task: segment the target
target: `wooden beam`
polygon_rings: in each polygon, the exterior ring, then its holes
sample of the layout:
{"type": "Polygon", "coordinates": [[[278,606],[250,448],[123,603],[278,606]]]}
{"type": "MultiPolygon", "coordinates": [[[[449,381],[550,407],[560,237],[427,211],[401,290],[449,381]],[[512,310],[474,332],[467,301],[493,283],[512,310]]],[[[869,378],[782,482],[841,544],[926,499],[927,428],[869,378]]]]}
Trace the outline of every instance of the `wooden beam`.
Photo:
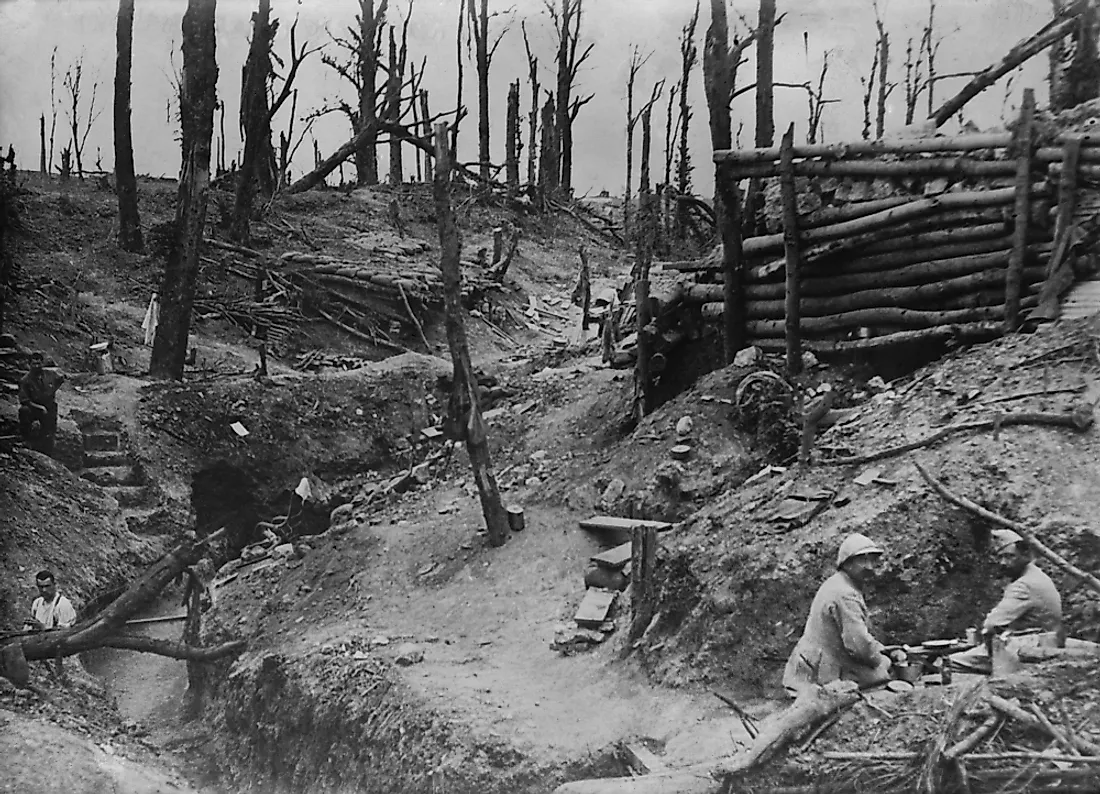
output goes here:
{"type": "MultiPolygon", "coordinates": [[[[917,159],[886,162],[875,160],[795,160],[793,167],[796,176],[880,178],[922,176],[996,177],[1011,176],[1016,171],[1013,161],[1001,160],[986,161],[957,157],[952,158],[917,159]]],[[[775,163],[758,163],[736,167],[737,178],[761,178],[780,176],[780,166],[775,163]]]]}
{"type": "MultiPolygon", "coordinates": [[[[936,137],[912,139],[889,139],[877,141],[860,141],[845,143],[795,146],[792,155],[796,158],[808,158],[812,157],[837,159],[858,156],[874,156],[895,154],[958,151],[969,151],[994,148],[1005,148],[1011,145],[1011,133],[996,133],[981,135],[964,135],[949,137],[936,137]]],[[[780,159],[780,147],[755,149],[718,149],[713,152],[713,160],[717,163],[731,163],[740,166],[754,163],[775,162],[780,159]]]]}
{"type": "Polygon", "coordinates": [[[788,376],[796,376],[802,369],[799,325],[800,315],[800,244],[798,226],[797,199],[793,168],[793,142],[794,126],[792,122],[781,140],[781,184],[783,213],[785,260],[785,312],[786,364],[788,376]]]}
{"type": "Polygon", "coordinates": [[[1033,119],[1035,107],[1034,92],[1031,88],[1024,90],[1020,115],[1015,134],[1017,164],[1016,177],[1013,246],[1006,275],[1004,331],[1009,334],[1018,327],[1023,271],[1025,262],[1030,209],[1031,161],[1032,155],[1033,119]]]}

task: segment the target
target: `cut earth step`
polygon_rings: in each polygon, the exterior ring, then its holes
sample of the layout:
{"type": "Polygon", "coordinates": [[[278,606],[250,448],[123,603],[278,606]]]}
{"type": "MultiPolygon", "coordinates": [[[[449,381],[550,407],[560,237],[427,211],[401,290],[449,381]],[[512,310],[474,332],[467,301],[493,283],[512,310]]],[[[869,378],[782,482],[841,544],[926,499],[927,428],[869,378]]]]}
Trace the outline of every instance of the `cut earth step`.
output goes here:
{"type": "Polygon", "coordinates": [[[102,432],[98,433],[91,433],[83,435],[83,444],[85,452],[117,451],[120,447],[120,438],[118,433],[108,432],[102,432]]]}
{"type": "Polygon", "coordinates": [[[127,452],[119,450],[110,450],[108,451],[85,451],[83,457],[83,464],[85,468],[93,468],[111,466],[122,466],[129,465],[132,461],[131,456],[127,452]]]}
{"type": "Polygon", "coordinates": [[[103,487],[107,493],[116,499],[120,507],[127,507],[146,506],[150,505],[152,495],[149,488],[143,485],[112,485],[103,487]]]}
{"type": "Polygon", "coordinates": [[[118,466],[101,466],[93,468],[87,468],[79,474],[81,478],[102,486],[123,485],[142,485],[142,478],[140,473],[134,466],[128,465],[118,466]]]}

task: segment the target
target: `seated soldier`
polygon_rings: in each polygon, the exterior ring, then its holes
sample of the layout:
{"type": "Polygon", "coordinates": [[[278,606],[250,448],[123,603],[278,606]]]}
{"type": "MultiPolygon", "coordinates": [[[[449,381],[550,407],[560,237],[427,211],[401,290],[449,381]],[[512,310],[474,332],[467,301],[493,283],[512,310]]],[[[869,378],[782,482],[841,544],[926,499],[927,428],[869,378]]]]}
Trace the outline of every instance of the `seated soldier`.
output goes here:
{"type": "Polygon", "coordinates": [[[1064,646],[1065,636],[1062,621],[1061,597],[1051,579],[1034,563],[1034,553],[1029,543],[1016,532],[1009,530],[997,530],[992,533],[991,550],[1001,573],[1012,580],[1006,587],[1000,602],[987,614],[982,627],[982,643],[973,649],[951,655],[950,660],[959,669],[974,672],[990,673],[992,669],[992,643],[995,636],[1008,633],[1010,642],[1017,644],[1048,644],[1058,647],[1064,646]]]}
{"type": "Polygon", "coordinates": [[[19,383],[19,420],[20,432],[25,442],[33,448],[47,455],[52,454],[57,425],[57,410],[56,393],[65,378],[53,368],[44,368],[44,356],[37,351],[31,355],[29,370],[19,383]],[[35,433],[35,423],[39,425],[35,433]]]}

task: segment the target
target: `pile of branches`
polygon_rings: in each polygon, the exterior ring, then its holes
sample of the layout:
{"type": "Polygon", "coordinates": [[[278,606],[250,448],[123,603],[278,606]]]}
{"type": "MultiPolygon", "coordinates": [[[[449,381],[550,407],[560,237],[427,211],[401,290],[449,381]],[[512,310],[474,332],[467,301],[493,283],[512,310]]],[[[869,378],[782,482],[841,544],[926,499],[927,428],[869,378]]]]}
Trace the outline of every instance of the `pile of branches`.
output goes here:
{"type": "MultiPolygon", "coordinates": [[[[912,740],[906,750],[827,751],[792,759],[791,772],[797,765],[813,772],[815,791],[872,790],[879,794],[900,794],[957,791],[973,794],[1017,794],[1040,792],[1093,792],[1100,790],[1100,749],[1095,738],[1098,715],[1080,696],[1082,687],[1092,689],[1100,666],[1100,657],[1084,662],[1063,663],[1062,674],[1043,682],[1054,686],[1019,685],[998,691],[1003,685],[983,682],[966,689],[951,688],[955,696],[940,714],[905,709],[908,704],[900,700],[891,706],[894,711],[905,711],[912,740]],[[914,729],[909,722],[924,720],[927,730],[914,729]],[[1073,670],[1067,677],[1066,664],[1073,670]]],[[[841,726],[853,727],[850,719],[841,721],[841,726]]]]}

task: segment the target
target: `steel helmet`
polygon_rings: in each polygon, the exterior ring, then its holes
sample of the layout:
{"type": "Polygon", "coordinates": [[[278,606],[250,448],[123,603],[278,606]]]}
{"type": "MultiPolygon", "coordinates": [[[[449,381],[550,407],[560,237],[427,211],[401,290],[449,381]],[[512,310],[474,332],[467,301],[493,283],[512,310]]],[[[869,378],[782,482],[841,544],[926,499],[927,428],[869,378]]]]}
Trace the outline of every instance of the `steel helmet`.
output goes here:
{"type": "Polygon", "coordinates": [[[1025,539],[1013,530],[1005,529],[1000,529],[991,531],[992,541],[991,546],[993,551],[997,552],[1009,546],[1014,546],[1020,543],[1025,543],[1025,539]]]}
{"type": "Polygon", "coordinates": [[[871,554],[884,554],[883,549],[866,536],[858,533],[852,533],[845,538],[838,551],[837,562],[838,567],[842,566],[845,562],[854,557],[871,554]]]}

